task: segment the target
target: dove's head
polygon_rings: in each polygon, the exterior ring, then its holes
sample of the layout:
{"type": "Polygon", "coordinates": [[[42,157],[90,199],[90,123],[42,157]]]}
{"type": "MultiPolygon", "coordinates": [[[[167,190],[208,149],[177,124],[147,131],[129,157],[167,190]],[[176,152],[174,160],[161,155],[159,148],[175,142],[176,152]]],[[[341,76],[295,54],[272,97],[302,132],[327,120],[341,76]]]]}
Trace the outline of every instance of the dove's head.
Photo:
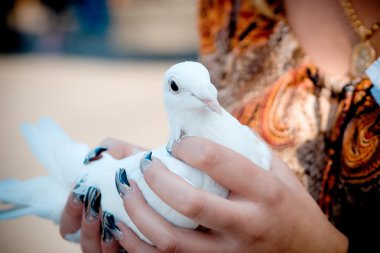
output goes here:
{"type": "Polygon", "coordinates": [[[187,62],[178,63],[169,68],[165,74],[163,87],[165,104],[169,115],[176,114],[181,114],[189,112],[201,113],[202,112],[215,113],[222,114],[222,109],[217,100],[217,90],[211,82],[208,70],[200,63],[187,61],[187,62]]]}

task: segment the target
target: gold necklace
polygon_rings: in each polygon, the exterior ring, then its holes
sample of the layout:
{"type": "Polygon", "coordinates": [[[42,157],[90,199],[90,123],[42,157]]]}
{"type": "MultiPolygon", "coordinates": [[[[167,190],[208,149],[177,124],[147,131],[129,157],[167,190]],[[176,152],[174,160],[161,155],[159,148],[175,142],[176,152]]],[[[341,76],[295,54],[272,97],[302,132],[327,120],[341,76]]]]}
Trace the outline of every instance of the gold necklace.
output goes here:
{"type": "Polygon", "coordinates": [[[380,29],[380,19],[373,23],[370,28],[366,27],[359,18],[350,0],[340,0],[340,4],[347,18],[356,34],[359,36],[360,40],[353,48],[352,53],[350,67],[350,72],[353,77],[361,77],[365,76],[365,71],[376,59],[376,52],[373,46],[370,42],[370,38],[380,29]]]}

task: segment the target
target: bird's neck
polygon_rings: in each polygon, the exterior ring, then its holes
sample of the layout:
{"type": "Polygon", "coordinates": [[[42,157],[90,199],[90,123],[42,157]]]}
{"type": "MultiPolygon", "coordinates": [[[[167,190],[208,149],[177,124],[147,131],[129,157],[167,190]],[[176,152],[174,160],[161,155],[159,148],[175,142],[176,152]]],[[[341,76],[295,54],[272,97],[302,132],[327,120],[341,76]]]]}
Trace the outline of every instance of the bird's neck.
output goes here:
{"type": "Polygon", "coordinates": [[[206,110],[199,110],[201,111],[179,112],[174,112],[169,114],[169,120],[170,130],[169,143],[170,147],[175,141],[179,141],[182,135],[204,137],[209,137],[209,131],[215,131],[217,126],[220,124],[223,119],[223,117],[214,112],[206,110]]]}

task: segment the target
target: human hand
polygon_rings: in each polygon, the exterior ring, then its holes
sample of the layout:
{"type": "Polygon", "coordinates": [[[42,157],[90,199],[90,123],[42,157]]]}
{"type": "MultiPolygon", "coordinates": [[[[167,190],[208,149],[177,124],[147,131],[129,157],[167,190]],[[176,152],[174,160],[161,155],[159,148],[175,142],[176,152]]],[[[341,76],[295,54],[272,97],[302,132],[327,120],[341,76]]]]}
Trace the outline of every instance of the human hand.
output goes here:
{"type": "MultiPolygon", "coordinates": [[[[74,194],[70,194],[65,206],[60,223],[60,234],[64,239],[69,234],[75,233],[79,229],[81,229],[81,235],[80,240],[82,251],[92,253],[112,253],[119,252],[121,246],[111,236],[102,235],[100,227],[100,218],[102,214],[100,203],[100,192],[93,188],[90,195],[88,197],[88,201],[85,202],[81,200],[74,194]]],[[[144,149],[137,146],[114,139],[109,138],[102,141],[99,146],[104,146],[108,148],[107,152],[116,159],[121,159],[144,149]]]]}
{"type": "Polygon", "coordinates": [[[130,181],[131,189],[130,193],[124,197],[124,207],[137,227],[156,247],[150,245],[143,242],[125,225],[119,222],[117,225],[123,234],[119,241],[122,247],[131,253],[148,252],[292,252],[347,252],[348,243],[346,237],[333,227],[328,221],[316,203],[280,158],[273,152],[270,172],[264,171],[243,156],[229,149],[204,139],[193,137],[186,137],[173,146],[173,155],[187,163],[206,172],[219,183],[231,191],[227,200],[194,188],[177,176],[169,171],[159,160],[154,158],[144,172],[144,178],[153,191],[165,202],[180,213],[196,221],[209,230],[193,230],[175,227],[165,220],[147,205],[135,182],[130,181]]]}

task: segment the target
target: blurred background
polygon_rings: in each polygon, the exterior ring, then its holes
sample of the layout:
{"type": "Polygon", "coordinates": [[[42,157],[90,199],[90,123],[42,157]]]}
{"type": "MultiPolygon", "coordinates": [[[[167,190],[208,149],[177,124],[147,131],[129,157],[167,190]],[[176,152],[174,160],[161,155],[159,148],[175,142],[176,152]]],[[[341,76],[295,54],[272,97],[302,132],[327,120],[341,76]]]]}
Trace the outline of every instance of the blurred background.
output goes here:
{"type": "MultiPolygon", "coordinates": [[[[72,137],[93,147],[106,137],[112,137],[132,142],[150,148],[166,142],[168,130],[162,99],[161,88],[163,75],[166,69],[176,62],[187,60],[196,60],[198,44],[196,21],[196,2],[183,0],[1,0],[0,6],[0,179],[12,177],[24,179],[47,174],[29,150],[20,133],[20,125],[24,122],[35,122],[42,116],[51,117],[72,137]]],[[[65,241],[59,237],[58,227],[51,222],[33,217],[25,217],[20,219],[9,221],[0,221],[0,252],[8,253],[19,252],[81,252],[79,246],[65,241]]],[[[0,205],[0,209],[8,208],[6,205],[0,205]]]]}
{"type": "Polygon", "coordinates": [[[197,45],[196,16],[196,5],[195,1],[177,0],[2,0],[0,4],[1,16],[1,30],[0,50],[4,53],[60,53],[91,56],[99,56],[109,58],[131,59],[152,58],[160,59],[192,57],[196,57],[197,45]]]}

